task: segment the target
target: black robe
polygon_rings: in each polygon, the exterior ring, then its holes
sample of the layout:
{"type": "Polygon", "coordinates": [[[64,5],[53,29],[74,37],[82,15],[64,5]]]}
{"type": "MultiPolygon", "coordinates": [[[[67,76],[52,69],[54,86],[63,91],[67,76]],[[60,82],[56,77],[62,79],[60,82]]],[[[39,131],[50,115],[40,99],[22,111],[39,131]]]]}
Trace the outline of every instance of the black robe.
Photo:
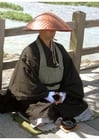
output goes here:
{"type": "MultiPolygon", "coordinates": [[[[7,93],[7,94],[11,94],[13,97],[13,98],[17,100],[19,105],[18,106],[16,110],[27,110],[29,104],[35,104],[38,102],[43,102],[47,104],[47,102],[43,99],[48,96],[48,90],[40,80],[39,78],[39,74],[40,56],[39,51],[35,41],[25,48],[21,54],[20,58],[15,68],[15,70],[12,76],[7,93]]],[[[57,111],[58,116],[68,117],[72,117],[78,115],[84,111],[87,107],[87,103],[84,102],[83,99],[84,96],[83,85],[79,75],[77,72],[75,67],[70,56],[69,55],[62,45],[58,43],[56,43],[56,44],[60,50],[63,56],[63,60],[64,68],[63,78],[61,84],[60,89],[57,90],[60,92],[66,92],[66,98],[64,102],[63,103],[56,106],[57,105],[52,105],[54,109],[53,113],[54,112],[57,111]]],[[[47,65],[50,67],[55,67],[52,60],[52,54],[50,49],[46,47],[44,43],[40,40],[43,46],[44,51],[46,56],[47,61],[47,65]]],[[[57,58],[57,62],[58,60],[60,58],[57,58]]]]}

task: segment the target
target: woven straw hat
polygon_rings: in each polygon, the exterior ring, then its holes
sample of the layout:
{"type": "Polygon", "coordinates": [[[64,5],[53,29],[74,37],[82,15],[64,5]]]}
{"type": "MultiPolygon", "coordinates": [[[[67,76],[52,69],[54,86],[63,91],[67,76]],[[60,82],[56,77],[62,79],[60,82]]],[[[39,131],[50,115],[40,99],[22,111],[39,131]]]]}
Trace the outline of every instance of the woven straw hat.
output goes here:
{"type": "Polygon", "coordinates": [[[37,16],[30,22],[26,25],[26,29],[28,30],[32,30],[36,31],[45,30],[60,31],[66,31],[67,32],[72,31],[71,27],[65,22],[60,18],[54,14],[50,12],[46,12],[46,13],[41,14],[37,16]]]}

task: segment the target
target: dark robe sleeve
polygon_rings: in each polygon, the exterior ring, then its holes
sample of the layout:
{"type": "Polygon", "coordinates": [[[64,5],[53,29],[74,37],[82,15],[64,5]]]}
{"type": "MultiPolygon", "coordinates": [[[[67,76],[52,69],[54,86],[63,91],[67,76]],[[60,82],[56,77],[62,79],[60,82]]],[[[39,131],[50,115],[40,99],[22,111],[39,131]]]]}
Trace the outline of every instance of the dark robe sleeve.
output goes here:
{"type": "Polygon", "coordinates": [[[9,89],[11,92],[11,93],[15,95],[17,99],[26,99],[30,97],[35,100],[39,100],[42,99],[48,95],[48,91],[46,87],[41,83],[38,77],[39,73],[39,61],[38,57],[36,53],[37,51],[37,47],[32,45],[32,47],[33,47],[35,48],[31,48],[31,46],[29,48],[29,46],[24,49],[16,66],[15,70],[13,74],[9,85],[9,89]],[[33,50],[34,49],[34,52],[33,50]]]}
{"type": "Polygon", "coordinates": [[[64,67],[64,71],[63,78],[61,86],[61,90],[66,92],[68,94],[66,95],[74,98],[77,99],[77,98],[82,99],[84,96],[83,86],[80,76],[75,67],[71,58],[65,49],[61,46],[60,48],[62,52],[63,56],[64,67]]]}

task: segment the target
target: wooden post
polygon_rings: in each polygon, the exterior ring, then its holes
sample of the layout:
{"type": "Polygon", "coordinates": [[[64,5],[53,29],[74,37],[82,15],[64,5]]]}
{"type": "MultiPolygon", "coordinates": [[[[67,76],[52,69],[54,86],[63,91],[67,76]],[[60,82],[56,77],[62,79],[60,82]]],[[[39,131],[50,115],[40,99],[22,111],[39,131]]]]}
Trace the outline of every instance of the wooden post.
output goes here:
{"type": "Polygon", "coordinates": [[[3,48],[4,44],[5,30],[5,20],[0,20],[0,90],[2,87],[2,77],[3,63],[3,48]]]}
{"type": "Polygon", "coordinates": [[[73,61],[78,72],[80,72],[80,67],[82,51],[83,43],[84,35],[85,21],[86,14],[80,11],[76,12],[74,12],[73,15],[72,21],[75,22],[75,27],[72,32],[71,34],[70,43],[70,50],[73,50],[74,51],[74,55],[72,56],[74,56],[73,61]]]}

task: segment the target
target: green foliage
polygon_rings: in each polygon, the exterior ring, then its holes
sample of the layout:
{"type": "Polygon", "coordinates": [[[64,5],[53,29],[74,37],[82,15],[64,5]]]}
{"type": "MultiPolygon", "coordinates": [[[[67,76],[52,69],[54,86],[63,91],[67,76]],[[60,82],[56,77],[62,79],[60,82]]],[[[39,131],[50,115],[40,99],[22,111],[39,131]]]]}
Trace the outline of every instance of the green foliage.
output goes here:
{"type": "Polygon", "coordinates": [[[20,12],[18,11],[23,11],[23,7],[22,7],[18,5],[12,4],[14,3],[0,2],[0,7],[3,8],[8,8],[12,10],[2,11],[0,11],[0,18],[5,18],[6,19],[7,18],[8,19],[21,21],[28,22],[31,20],[32,20],[32,16],[26,13],[20,12]]]}
{"type": "Polygon", "coordinates": [[[3,58],[6,58],[8,55],[8,53],[3,52],[3,58]]]}
{"type": "Polygon", "coordinates": [[[99,7],[99,2],[43,2],[46,3],[52,4],[65,5],[71,5],[78,6],[79,5],[93,7],[99,7]]]}
{"type": "Polygon", "coordinates": [[[10,3],[4,2],[0,2],[0,7],[3,8],[9,8],[13,10],[23,11],[23,8],[21,6],[10,3]]]}
{"type": "Polygon", "coordinates": [[[86,2],[86,6],[93,7],[99,7],[99,2],[86,2]]]}
{"type": "Polygon", "coordinates": [[[28,22],[31,20],[32,20],[32,16],[29,15],[29,14],[21,12],[9,11],[5,11],[7,12],[0,12],[0,17],[3,18],[7,18],[8,19],[21,21],[28,22]]]}

